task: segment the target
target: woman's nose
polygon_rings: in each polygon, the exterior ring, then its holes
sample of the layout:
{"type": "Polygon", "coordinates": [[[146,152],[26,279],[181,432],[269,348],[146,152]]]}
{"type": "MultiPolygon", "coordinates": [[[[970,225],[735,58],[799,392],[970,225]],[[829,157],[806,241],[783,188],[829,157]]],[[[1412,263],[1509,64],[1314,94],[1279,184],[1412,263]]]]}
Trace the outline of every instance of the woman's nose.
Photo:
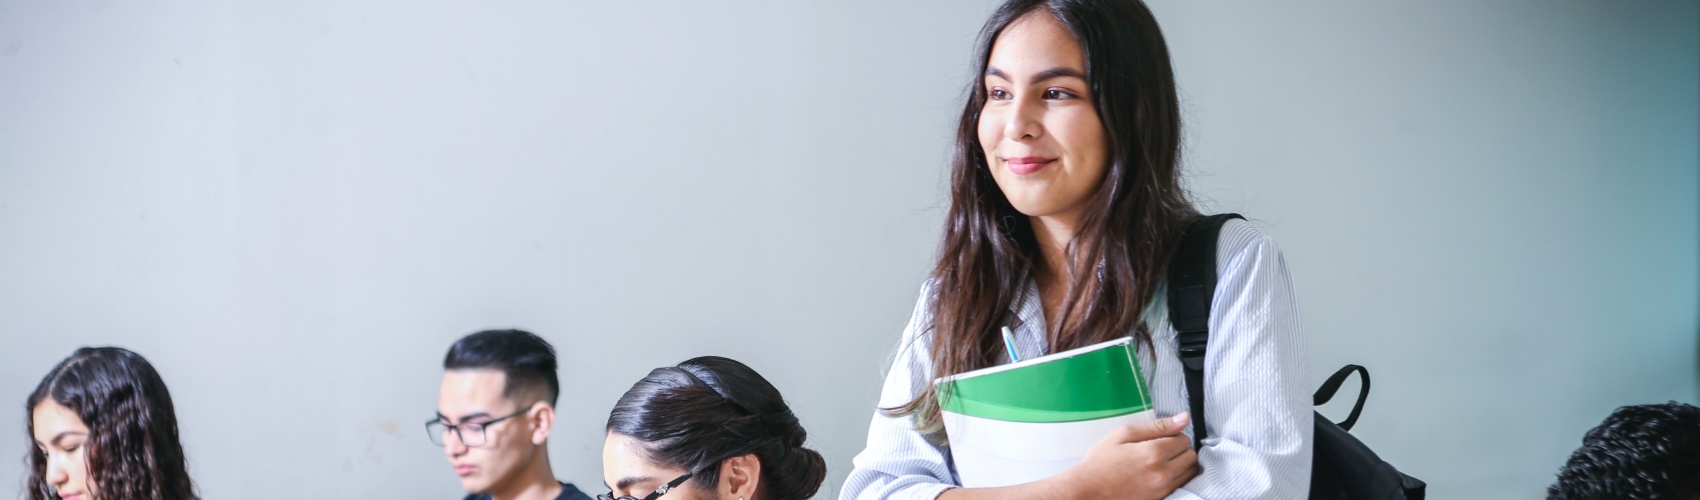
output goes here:
{"type": "Polygon", "coordinates": [[[64,466],[64,457],[48,457],[45,481],[50,484],[55,485],[62,485],[68,482],[68,474],[64,466]]]}
{"type": "Polygon", "coordinates": [[[1036,138],[1042,134],[1039,117],[1042,112],[1042,106],[1037,106],[1023,98],[1011,106],[1005,118],[1005,124],[1004,134],[1006,139],[1020,141],[1036,138]]]}

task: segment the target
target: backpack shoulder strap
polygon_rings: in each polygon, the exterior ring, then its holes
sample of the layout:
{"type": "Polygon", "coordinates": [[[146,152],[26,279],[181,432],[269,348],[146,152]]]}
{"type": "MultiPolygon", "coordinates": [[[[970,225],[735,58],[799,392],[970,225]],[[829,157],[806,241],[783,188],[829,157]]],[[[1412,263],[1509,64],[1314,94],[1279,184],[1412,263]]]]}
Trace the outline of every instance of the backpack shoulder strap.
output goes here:
{"type": "Polygon", "coordinates": [[[1217,243],[1221,227],[1230,219],[1244,219],[1238,214],[1229,213],[1206,216],[1196,221],[1187,229],[1169,265],[1167,272],[1167,300],[1170,321],[1177,333],[1177,346],[1184,370],[1193,430],[1193,445],[1196,450],[1207,436],[1203,396],[1204,361],[1209,337],[1209,320],[1212,301],[1217,280],[1216,269],[1217,243]]]}

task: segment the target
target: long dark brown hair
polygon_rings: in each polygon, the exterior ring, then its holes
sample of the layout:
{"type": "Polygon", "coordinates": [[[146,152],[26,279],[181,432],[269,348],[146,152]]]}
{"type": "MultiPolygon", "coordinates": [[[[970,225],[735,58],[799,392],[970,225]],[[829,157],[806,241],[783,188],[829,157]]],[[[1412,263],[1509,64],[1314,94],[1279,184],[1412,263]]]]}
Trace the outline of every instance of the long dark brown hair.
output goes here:
{"type": "MultiPolygon", "coordinates": [[[[27,399],[26,418],[30,435],[34,435],[33,410],[47,398],[72,411],[90,430],[85,454],[90,485],[99,498],[117,500],[198,500],[189,474],[170,395],[163,381],[155,370],[143,357],[126,349],[110,347],[80,349],[54,367],[27,399]]],[[[31,471],[27,486],[29,500],[49,500],[58,498],[46,480],[46,455],[32,444],[29,453],[31,471]]]]}
{"type": "Polygon", "coordinates": [[[656,368],[626,392],[612,409],[605,431],[640,440],[649,460],[693,472],[697,486],[712,489],[719,483],[719,464],[726,459],[753,453],[761,465],[760,487],[767,500],[803,500],[813,497],[826,475],[825,459],[815,450],[803,447],[808,435],[777,389],[757,372],[736,360],[716,356],[702,356],[671,367],[656,368]]]}
{"type": "MultiPolygon", "coordinates": [[[[1140,320],[1164,276],[1165,268],[1186,226],[1198,217],[1181,184],[1179,170],[1181,123],[1178,99],[1168,51],[1156,20],[1144,4],[1135,0],[1010,0],[997,9],[981,30],[974,55],[975,70],[958,127],[952,161],[951,201],[927,302],[932,314],[930,327],[933,376],[946,376],[986,367],[997,361],[1002,348],[997,329],[1043,262],[1029,217],[1016,210],[996,184],[978,138],[978,120],[988,95],[982,80],[997,36],[1011,23],[1027,15],[1053,15],[1082,46],[1088,83],[1110,152],[1105,179],[1087,201],[1089,208],[1067,248],[1068,269],[1046,270],[1069,283],[1059,319],[1047,332],[1052,351],[1071,349],[1132,334],[1147,346],[1151,339],[1140,320]]],[[[916,428],[929,433],[941,431],[936,396],[930,387],[907,404],[884,409],[889,416],[914,415],[916,428]]]]}

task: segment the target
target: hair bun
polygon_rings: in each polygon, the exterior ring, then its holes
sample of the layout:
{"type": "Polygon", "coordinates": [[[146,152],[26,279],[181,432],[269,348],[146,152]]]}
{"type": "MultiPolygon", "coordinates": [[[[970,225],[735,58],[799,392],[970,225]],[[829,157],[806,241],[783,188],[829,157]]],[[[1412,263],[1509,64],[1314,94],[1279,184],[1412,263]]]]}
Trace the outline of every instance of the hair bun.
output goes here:
{"type": "Polygon", "coordinates": [[[788,446],[763,462],[764,471],[763,476],[771,479],[768,486],[771,498],[775,500],[805,500],[813,497],[825,479],[826,469],[824,457],[814,450],[797,446],[788,446]]]}

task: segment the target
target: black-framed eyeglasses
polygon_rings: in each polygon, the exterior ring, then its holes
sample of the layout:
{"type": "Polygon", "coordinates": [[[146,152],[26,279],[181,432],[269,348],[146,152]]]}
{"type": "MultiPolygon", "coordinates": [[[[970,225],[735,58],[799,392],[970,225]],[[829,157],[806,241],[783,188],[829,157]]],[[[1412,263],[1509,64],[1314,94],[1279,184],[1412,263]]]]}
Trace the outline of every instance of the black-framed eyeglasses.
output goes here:
{"type": "Polygon", "coordinates": [[[653,492],[641,499],[630,496],[613,496],[613,491],[603,494],[596,495],[598,500],[655,500],[682,484],[695,474],[689,472],[658,488],[653,492]]]}
{"type": "Polygon", "coordinates": [[[486,428],[499,422],[525,413],[532,408],[526,407],[512,414],[482,422],[463,423],[456,425],[452,425],[442,422],[441,417],[426,422],[426,429],[433,444],[440,447],[445,446],[447,433],[451,431],[455,433],[462,444],[468,447],[477,447],[486,444],[486,428]]]}

